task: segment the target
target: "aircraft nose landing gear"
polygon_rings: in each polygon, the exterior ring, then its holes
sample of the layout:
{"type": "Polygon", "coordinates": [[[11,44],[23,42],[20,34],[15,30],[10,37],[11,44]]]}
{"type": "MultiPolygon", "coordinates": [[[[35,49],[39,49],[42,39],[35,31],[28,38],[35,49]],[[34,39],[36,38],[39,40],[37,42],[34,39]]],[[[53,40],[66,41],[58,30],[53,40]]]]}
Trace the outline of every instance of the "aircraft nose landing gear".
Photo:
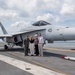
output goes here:
{"type": "Polygon", "coordinates": [[[7,45],[4,45],[4,50],[8,50],[9,49],[7,45]]]}

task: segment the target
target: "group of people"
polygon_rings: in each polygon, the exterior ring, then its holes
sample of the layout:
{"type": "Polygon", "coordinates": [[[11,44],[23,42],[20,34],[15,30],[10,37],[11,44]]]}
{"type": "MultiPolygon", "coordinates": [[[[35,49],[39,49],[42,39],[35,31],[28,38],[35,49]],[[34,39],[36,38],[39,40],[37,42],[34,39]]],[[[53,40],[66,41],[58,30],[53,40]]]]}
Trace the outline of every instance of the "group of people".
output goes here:
{"type": "Polygon", "coordinates": [[[36,34],[33,36],[26,36],[25,40],[24,41],[24,52],[25,56],[30,56],[28,54],[30,53],[32,55],[39,56],[43,56],[43,50],[44,40],[42,36],[41,37],[41,32],[40,34],[36,34]]]}

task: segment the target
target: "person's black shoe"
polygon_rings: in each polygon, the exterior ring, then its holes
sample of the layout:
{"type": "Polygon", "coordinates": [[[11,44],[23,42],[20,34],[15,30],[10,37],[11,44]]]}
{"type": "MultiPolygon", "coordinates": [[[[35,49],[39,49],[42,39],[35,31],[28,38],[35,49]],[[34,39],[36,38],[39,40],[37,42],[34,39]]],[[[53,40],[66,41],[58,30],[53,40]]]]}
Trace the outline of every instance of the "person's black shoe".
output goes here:
{"type": "Polygon", "coordinates": [[[32,53],[31,56],[34,56],[32,53]]]}
{"type": "Polygon", "coordinates": [[[37,53],[35,56],[39,56],[37,53]]]}
{"type": "Polygon", "coordinates": [[[28,56],[30,55],[26,55],[24,56],[28,56]]]}

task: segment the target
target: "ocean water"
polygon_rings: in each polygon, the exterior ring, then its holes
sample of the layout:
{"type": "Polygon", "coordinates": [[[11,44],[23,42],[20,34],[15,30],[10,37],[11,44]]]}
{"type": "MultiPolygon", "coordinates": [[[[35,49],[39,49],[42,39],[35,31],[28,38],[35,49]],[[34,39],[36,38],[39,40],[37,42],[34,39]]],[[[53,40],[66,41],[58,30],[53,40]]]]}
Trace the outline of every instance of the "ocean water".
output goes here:
{"type": "Polygon", "coordinates": [[[58,48],[69,49],[75,49],[75,41],[64,41],[66,42],[62,41],[62,43],[60,40],[59,42],[49,43],[48,43],[44,46],[50,48],[50,47],[54,48],[58,48]]]}
{"type": "MultiPolygon", "coordinates": [[[[70,49],[75,49],[75,41],[60,41],[58,42],[59,41],[52,43],[47,43],[43,46],[46,48],[57,48],[70,49]]],[[[1,41],[0,43],[0,47],[3,47],[5,43],[1,41]]]]}

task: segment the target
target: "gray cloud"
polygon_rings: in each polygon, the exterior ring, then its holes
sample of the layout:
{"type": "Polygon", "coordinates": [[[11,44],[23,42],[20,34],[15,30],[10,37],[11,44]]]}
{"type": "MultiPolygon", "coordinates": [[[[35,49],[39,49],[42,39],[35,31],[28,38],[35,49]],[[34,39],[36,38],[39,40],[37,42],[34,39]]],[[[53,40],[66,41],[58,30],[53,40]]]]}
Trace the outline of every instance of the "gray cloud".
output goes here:
{"type": "Polygon", "coordinates": [[[64,0],[64,2],[60,11],[60,13],[61,15],[69,17],[69,16],[72,17],[74,16],[75,18],[75,0],[71,0],[67,1],[69,0],[64,0]]]}
{"type": "Polygon", "coordinates": [[[3,9],[7,9],[7,6],[5,0],[0,0],[0,8],[3,9]]]}
{"type": "Polygon", "coordinates": [[[32,21],[37,21],[37,19],[39,16],[42,20],[42,18],[50,21],[52,20],[54,23],[54,21],[59,22],[61,22],[61,19],[64,20],[73,18],[74,20],[75,18],[74,14],[75,16],[75,1],[73,0],[0,0],[0,20],[5,19],[8,23],[10,20],[10,23],[14,23],[14,22],[22,20],[24,21],[28,21],[32,22],[30,21],[34,22],[32,21]],[[66,7],[65,4],[69,5],[68,6],[67,8],[69,9],[66,11],[66,7]],[[66,16],[68,15],[71,17],[66,16]]]}

